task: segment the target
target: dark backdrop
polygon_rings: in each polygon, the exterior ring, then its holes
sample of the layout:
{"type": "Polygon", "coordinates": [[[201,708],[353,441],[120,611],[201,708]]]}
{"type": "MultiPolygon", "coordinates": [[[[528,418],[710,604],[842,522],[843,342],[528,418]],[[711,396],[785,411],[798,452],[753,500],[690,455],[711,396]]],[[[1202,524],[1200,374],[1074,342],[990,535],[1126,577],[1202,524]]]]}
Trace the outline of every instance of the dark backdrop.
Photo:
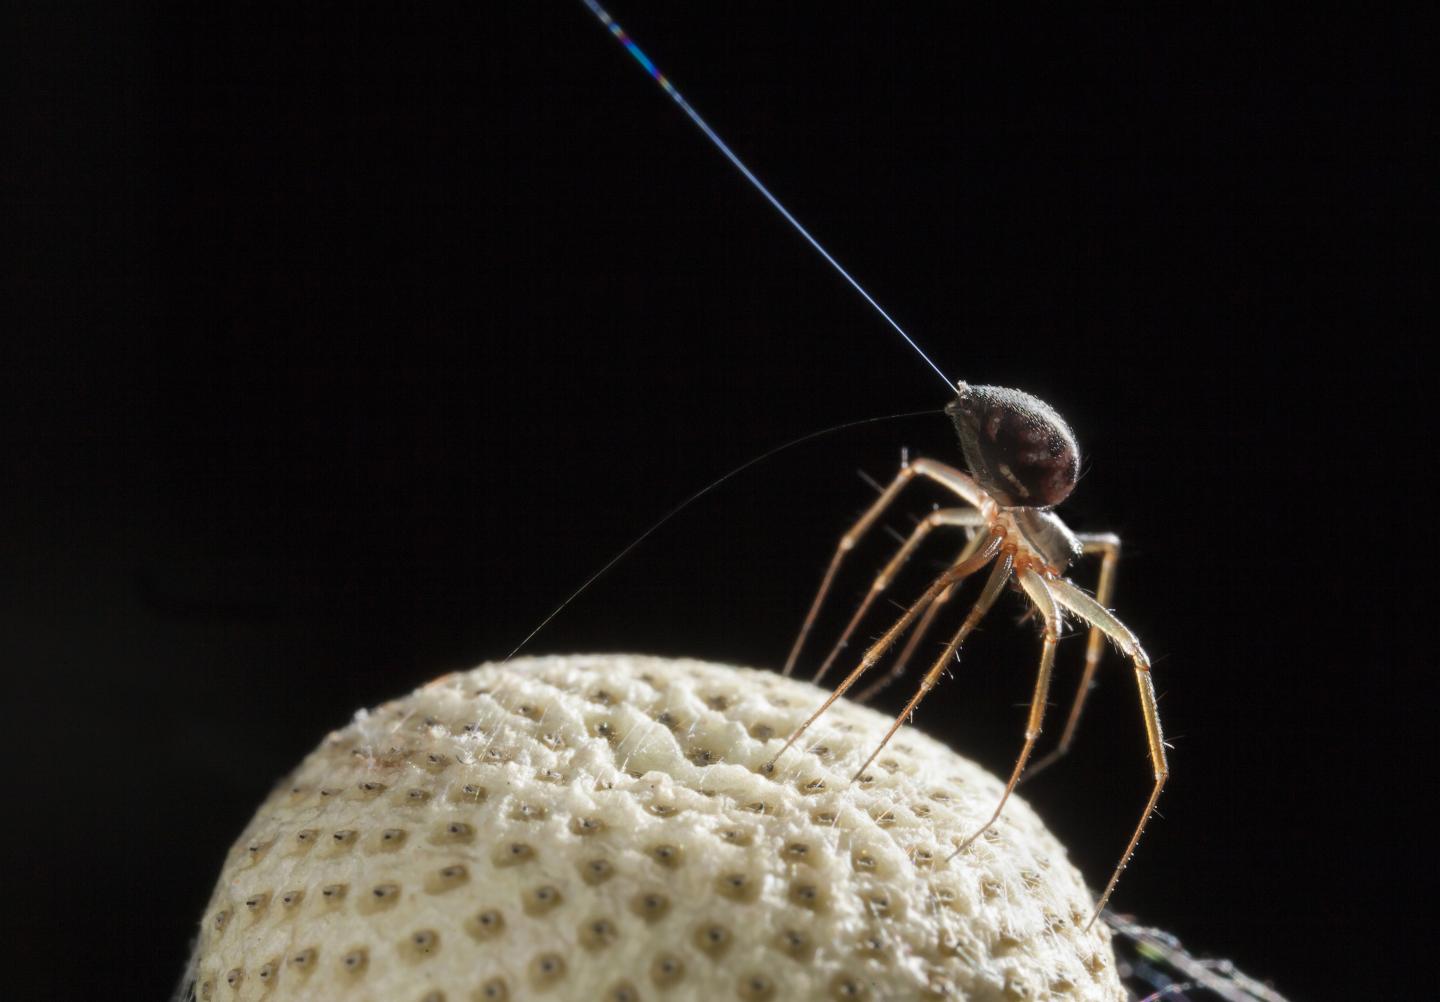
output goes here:
{"type": "MultiPolygon", "coordinates": [[[[271,783],[354,710],[509,650],[573,588],[677,500],[769,447],[828,424],[945,404],[937,378],[759,199],[578,4],[430,4],[358,13],[348,4],[275,14],[102,3],[19,15],[8,68],[14,143],[5,166],[6,249],[14,253],[0,381],[0,642],[7,679],[6,976],[48,987],[25,997],[158,998],[172,984],[223,854],[271,783]]],[[[1066,510],[1076,528],[1119,530],[1129,542],[1116,605],[1153,652],[1176,776],[1114,902],[1304,999],[1401,996],[1430,928],[1407,917],[1436,887],[1434,858],[1403,806],[1430,793],[1433,668],[1432,370],[1418,359],[1434,303],[1417,236],[1435,220],[1412,26],[1312,13],[1296,22],[1237,12],[1026,14],[836,4],[617,4],[615,13],[727,139],[954,377],[1028,388],[1068,415],[1087,450],[1087,473],[1066,510]]],[[[900,450],[958,459],[945,419],[932,415],[837,434],[756,467],[690,507],[582,596],[528,646],[532,652],[624,650],[779,665],[837,535],[899,462],[900,450]]],[[[1117,857],[1149,785],[1141,727],[1124,662],[1110,658],[1075,755],[1025,790],[1097,886],[1117,857]]],[[[916,723],[1000,770],[1017,750],[1036,646],[1010,598],[916,723]]],[[[860,592],[884,549],[877,542],[842,585],[836,614],[860,592]]],[[[1075,682],[1082,641],[1063,645],[1057,704],[1075,682]]],[[[898,529],[937,498],[918,491],[889,522],[898,529]]]]}

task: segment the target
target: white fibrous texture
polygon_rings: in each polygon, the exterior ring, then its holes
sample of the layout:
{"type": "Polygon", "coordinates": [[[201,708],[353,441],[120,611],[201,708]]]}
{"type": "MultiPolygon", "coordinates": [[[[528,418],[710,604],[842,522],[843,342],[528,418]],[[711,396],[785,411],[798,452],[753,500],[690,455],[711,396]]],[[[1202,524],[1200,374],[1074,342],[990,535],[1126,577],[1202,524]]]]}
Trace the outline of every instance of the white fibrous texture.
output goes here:
{"type": "Polygon", "coordinates": [[[230,854],[203,921],[193,974],[199,1000],[374,1000],[378,1002],[574,1002],[965,999],[973,1000],[1124,999],[1104,923],[1088,927],[1093,900],[1062,849],[1025,803],[1012,797],[1000,821],[957,856],[954,850],[990,816],[1003,788],[993,776],[912,728],[904,728],[860,778],[851,778],[892,722],[877,712],[839,701],[772,767],[785,739],[825,697],[822,689],[771,673],[687,660],[608,655],[522,659],[451,675],[367,713],[330,735],[264,803],[230,854]]]}

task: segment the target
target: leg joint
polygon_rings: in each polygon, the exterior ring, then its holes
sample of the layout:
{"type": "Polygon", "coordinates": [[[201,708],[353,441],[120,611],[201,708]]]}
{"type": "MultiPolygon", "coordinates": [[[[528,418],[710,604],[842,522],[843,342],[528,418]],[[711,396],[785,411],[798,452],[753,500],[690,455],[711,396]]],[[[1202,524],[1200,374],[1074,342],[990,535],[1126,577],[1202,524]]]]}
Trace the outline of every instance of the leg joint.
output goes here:
{"type": "Polygon", "coordinates": [[[1092,534],[1083,534],[1080,538],[1083,547],[1091,552],[1100,551],[1108,551],[1118,555],[1122,546],[1120,537],[1113,533],[1094,533],[1092,534]]]}

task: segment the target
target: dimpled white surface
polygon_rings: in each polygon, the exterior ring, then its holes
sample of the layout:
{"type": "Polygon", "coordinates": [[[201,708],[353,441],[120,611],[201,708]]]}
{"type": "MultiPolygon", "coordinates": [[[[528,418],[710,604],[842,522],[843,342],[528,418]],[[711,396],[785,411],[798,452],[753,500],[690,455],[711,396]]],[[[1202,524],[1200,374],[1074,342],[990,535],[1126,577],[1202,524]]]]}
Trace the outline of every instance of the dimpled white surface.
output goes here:
{"type": "Polygon", "coordinates": [[[890,718],[841,700],[771,769],[784,738],[821,702],[823,690],[771,673],[687,660],[607,655],[519,659],[446,676],[329,734],[261,807],[229,855],[202,922],[193,989],[200,1000],[365,1000],[411,1002],[638,1000],[1124,999],[1104,923],[1085,930],[1093,902],[1062,848],[1018,797],[989,832],[952,860],[953,849],[990,814],[1003,787],[997,779],[911,727],[904,728],[859,781],[850,778],[890,724],[890,718]]]}

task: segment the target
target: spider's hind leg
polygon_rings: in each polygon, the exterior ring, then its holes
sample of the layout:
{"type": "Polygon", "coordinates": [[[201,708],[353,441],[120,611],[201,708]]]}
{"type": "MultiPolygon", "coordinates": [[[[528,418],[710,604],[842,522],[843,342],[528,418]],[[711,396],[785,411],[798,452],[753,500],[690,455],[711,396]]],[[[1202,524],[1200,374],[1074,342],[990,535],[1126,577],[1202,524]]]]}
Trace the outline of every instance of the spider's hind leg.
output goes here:
{"type": "Polygon", "coordinates": [[[969,475],[942,463],[923,458],[905,464],[882,493],[841,538],[786,661],[782,674],[788,676],[793,672],[801,650],[815,622],[844,559],[908,484],[918,476],[927,478],[954,494],[967,504],[983,512],[993,512],[994,504],[969,475]]]}
{"type": "MultiPolygon", "coordinates": [[[[928,633],[934,621],[956,592],[958,584],[946,588],[927,609],[889,671],[859,693],[852,701],[864,705],[903,675],[919,645],[928,633]]],[[[954,559],[955,564],[969,558],[985,541],[984,533],[975,532],[954,559]]]]}
{"type": "Polygon", "coordinates": [[[985,544],[970,557],[951,566],[932,583],[916,602],[911,605],[900,619],[866,650],[859,664],[826,699],[790,736],[772,761],[772,766],[817,719],[851,688],[889,649],[901,635],[944,590],[981,569],[995,558],[1002,544],[1002,536],[988,535],[985,544]]]}
{"type": "MultiPolygon", "coordinates": [[[[842,650],[846,648],[853,633],[874,602],[888,587],[898,572],[934,529],[943,526],[955,526],[973,528],[984,525],[985,518],[978,510],[970,508],[947,508],[933,511],[920,521],[895,555],[877,575],[846,627],[812,680],[818,684],[825,676],[842,650]]],[[[984,540],[978,535],[955,562],[966,559],[984,540]]],[[[936,604],[932,604],[921,624],[926,625],[936,604]]],[[[951,590],[947,589],[942,598],[951,590]]]]}
{"type": "Polygon", "coordinates": [[[787,676],[793,672],[801,650],[816,620],[845,556],[850,552],[869,529],[915,476],[914,467],[906,461],[891,482],[872,504],[840,539],[828,565],[819,588],[790,651],[781,674],[787,676]]]}

